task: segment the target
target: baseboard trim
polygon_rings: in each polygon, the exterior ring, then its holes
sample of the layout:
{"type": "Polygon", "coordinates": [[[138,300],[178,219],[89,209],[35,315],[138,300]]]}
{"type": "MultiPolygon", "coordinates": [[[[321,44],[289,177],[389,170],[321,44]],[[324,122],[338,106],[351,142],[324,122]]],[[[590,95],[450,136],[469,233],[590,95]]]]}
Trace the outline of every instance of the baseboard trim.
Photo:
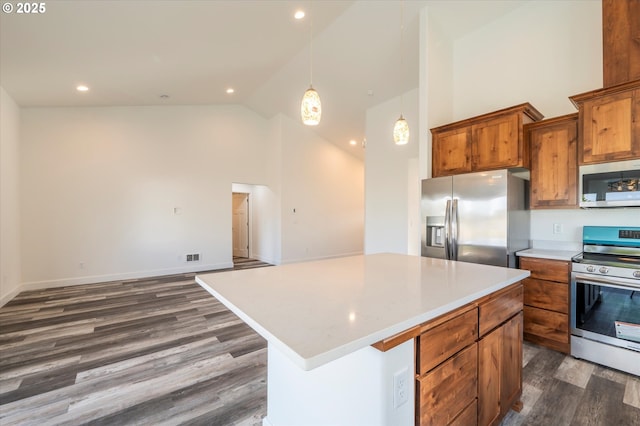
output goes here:
{"type": "Polygon", "coordinates": [[[0,307],[4,306],[7,303],[20,293],[22,291],[21,286],[22,285],[18,285],[18,287],[13,289],[6,294],[0,298],[0,307]]]}
{"type": "Polygon", "coordinates": [[[143,278],[178,274],[191,273],[221,269],[232,268],[234,262],[223,262],[225,263],[206,264],[202,264],[195,266],[170,268],[123,273],[98,275],[37,281],[27,282],[22,283],[15,289],[0,299],[0,307],[7,303],[21,292],[61,287],[91,284],[113,281],[118,281],[143,278]]]}
{"type": "Polygon", "coordinates": [[[311,257],[307,257],[287,259],[282,261],[282,264],[295,263],[305,262],[310,261],[314,261],[331,259],[354,256],[363,254],[363,252],[351,252],[349,253],[345,253],[334,255],[323,256],[311,257]]]}

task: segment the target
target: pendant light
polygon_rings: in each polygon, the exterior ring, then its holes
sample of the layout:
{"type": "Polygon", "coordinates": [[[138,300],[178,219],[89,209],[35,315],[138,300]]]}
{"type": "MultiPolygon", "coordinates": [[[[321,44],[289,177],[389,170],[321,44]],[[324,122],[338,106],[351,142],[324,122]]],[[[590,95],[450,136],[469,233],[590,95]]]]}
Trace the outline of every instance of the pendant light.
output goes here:
{"type": "Polygon", "coordinates": [[[321,119],[321,103],[319,95],[312,85],[313,50],[313,3],[311,3],[310,20],[310,86],[304,93],[301,104],[301,116],[302,120],[305,125],[313,126],[318,125],[321,119]]]}
{"type": "MultiPolygon", "coordinates": [[[[393,135],[394,141],[396,145],[404,145],[408,143],[410,134],[409,129],[408,123],[404,117],[402,113],[403,107],[403,97],[402,92],[400,96],[401,109],[401,113],[398,119],[395,123],[393,131],[393,135]]],[[[400,65],[401,75],[405,74],[404,73],[403,58],[403,38],[404,32],[403,17],[403,13],[404,5],[402,0],[400,1],[401,9],[400,40],[400,65]]]]}

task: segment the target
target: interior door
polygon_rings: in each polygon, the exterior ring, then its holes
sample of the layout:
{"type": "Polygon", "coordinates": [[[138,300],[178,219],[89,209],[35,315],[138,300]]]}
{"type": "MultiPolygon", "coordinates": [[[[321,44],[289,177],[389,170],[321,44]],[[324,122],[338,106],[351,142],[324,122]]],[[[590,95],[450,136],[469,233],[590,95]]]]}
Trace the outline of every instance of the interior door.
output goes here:
{"type": "Polygon", "coordinates": [[[232,193],[232,230],[233,252],[233,257],[249,257],[249,216],[248,212],[249,194],[243,193],[232,193]]]}

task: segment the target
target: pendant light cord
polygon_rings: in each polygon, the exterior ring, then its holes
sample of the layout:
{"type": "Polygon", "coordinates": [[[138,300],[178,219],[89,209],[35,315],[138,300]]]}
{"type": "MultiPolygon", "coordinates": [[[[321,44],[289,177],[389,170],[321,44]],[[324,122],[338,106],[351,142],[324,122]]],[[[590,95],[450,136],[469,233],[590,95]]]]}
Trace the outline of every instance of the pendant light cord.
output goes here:
{"type": "Polygon", "coordinates": [[[401,85],[401,94],[400,98],[401,104],[401,116],[403,116],[403,97],[402,84],[402,80],[404,76],[404,59],[403,61],[404,55],[403,51],[404,41],[404,21],[403,17],[404,13],[404,0],[400,1],[401,6],[400,21],[401,19],[400,26],[400,32],[401,30],[400,39],[400,55],[401,85]]]}
{"type": "Polygon", "coordinates": [[[310,58],[310,85],[312,88],[313,72],[313,1],[311,1],[310,4],[310,58]]]}

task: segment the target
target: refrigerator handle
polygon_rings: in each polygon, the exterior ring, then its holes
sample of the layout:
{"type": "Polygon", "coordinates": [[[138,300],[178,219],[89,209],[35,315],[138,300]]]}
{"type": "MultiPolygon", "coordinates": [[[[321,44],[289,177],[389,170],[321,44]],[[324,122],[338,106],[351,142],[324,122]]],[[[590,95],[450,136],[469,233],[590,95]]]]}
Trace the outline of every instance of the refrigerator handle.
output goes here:
{"type": "Polygon", "coordinates": [[[445,210],[444,228],[445,234],[444,239],[444,243],[445,259],[450,260],[451,258],[450,244],[451,232],[451,200],[447,198],[445,210]]]}
{"type": "Polygon", "coordinates": [[[458,199],[454,199],[452,204],[451,223],[451,260],[458,260],[458,237],[459,231],[458,208],[458,199]]]}

